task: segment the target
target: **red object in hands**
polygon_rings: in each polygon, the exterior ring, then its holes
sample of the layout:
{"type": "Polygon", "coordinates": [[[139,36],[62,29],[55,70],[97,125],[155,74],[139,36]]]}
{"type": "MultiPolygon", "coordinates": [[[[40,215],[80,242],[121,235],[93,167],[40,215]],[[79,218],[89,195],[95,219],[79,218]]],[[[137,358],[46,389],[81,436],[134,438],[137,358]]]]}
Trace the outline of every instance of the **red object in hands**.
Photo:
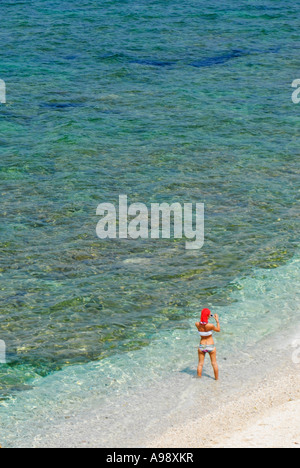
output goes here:
{"type": "Polygon", "coordinates": [[[207,324],[209,319],[211,315],[211,311],[208,309],[206,308],[202,310],[201,315],[201,323],[203,324],[207,324]]]}

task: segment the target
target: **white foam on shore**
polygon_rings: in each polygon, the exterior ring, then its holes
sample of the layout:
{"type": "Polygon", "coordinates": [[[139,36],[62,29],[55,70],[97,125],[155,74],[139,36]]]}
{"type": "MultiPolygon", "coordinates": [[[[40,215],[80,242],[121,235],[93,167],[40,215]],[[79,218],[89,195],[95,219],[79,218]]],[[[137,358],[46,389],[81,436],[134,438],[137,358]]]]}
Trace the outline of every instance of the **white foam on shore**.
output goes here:
{"type": "Polygon", "coordinates": [[[250,381],[263,374],[272,363],[275,367],[279,348],[289,360],[291,343],[297,334],[299,311],[299,294],[296,287],[299,282],[300,263],[298,255],[286,265],[272,270],[257,270],[253,276],[237,281],[230,296],[236,301],[229,307],[218,308],[224,333],[217,337],[218,352],[222,381],[218,383],[213,381],[210,366],[206,367],[202,382],[195,378],[198,338],[194,325],[195,319],[183,323],[183,328],[159,331],[150,345],[142,349],[88,364],[69,367],[45,378],[40,378],[32,382],[33,389],[19,394],[3,403],[0,408],[1,424],[1,444],[5,446],[21,447],[44,446],[80,446],[85,443],[94,446],[125,446],[143,445],[151,433],[165,430],[168,425],[178,422],[194,411],[195,403],[201,413],[200,395],[207,391],[207,399],[213,404],[224,399],[231,391],[238,391],[241,384],[250,385],[250,381]]]}

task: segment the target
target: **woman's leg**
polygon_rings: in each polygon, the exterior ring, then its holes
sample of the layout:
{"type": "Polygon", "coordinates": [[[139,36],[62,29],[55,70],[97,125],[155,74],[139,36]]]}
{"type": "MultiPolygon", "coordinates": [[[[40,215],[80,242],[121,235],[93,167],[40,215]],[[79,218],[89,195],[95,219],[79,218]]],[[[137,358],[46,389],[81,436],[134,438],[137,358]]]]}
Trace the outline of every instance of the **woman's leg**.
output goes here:
{"type": "Polygon", "coordinates": [[[202,372],[205,359],[205,353],[201,352],[198,348],[199,365],[198,363],[197,373],[198,377],[202,378],[202,372]]]}
{"type": "Polygon", "coordinates": [[[216,358],[217,353],[215,348],[214,351],[210,353],[210,357],[212,366],[214,371],[216,381],[217,380],[219,380],[219,370],[216,358]]]}

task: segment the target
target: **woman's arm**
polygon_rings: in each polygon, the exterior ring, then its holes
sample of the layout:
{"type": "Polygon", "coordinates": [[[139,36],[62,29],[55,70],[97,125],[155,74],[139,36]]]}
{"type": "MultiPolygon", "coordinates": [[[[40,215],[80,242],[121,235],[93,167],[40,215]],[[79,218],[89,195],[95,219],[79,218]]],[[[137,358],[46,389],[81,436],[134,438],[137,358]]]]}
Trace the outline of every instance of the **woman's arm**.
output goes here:
{"type": "Polygon", "coordinates": [[[214,326],[213,330],[216,332],[219,332],[217,333],[221,332],[221,329],[219,321],[219,317],[216,313],[214,316],[214,317],[216,321],[217,326],[214,326]]]}

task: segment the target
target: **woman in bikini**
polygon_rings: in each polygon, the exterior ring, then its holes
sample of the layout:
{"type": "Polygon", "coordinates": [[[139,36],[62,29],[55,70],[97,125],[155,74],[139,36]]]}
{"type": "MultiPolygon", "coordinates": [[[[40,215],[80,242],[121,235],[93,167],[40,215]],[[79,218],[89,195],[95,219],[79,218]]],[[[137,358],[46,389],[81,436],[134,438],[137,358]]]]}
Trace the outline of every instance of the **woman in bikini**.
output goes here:
{"type": "Polygon", "coordinates": [[[209,323],[209,318],[212,317],[211,313],[209,309],[203,309],[201,315],[200,321],[195,324],[198,330],[201,340],[200,345],[198,351],[199,362],[197,370],[198,377],[202,378],[202,372],[206,354],[209,353],[216,380],[220,379],[219,378],[219,371],[217,362],[216,357],[216,349],[213,338],[213,332],[219,333],[221,330],[219,320],[219,318],[217,314],[213,316],[216,321],[216,326],[209,323]]]}

